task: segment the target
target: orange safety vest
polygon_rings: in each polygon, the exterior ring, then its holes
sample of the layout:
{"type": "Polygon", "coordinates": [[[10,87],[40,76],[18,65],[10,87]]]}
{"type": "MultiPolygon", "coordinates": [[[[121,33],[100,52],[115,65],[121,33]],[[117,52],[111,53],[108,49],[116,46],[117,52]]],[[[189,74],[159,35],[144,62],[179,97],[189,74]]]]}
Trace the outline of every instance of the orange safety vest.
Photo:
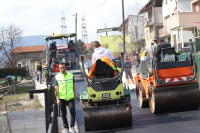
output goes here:
{"type": "MultiPolygon", "coordinates": [[[[116,70],[116,68],[114,62],[110,61],[110,58],[106,57],[102,57],[100,58],[102,62],[104,62],[108,65],[113,68],[114,72],[115,77],[117,75],[116,70]]],[[[96,66],[96,62],[95,62],[92,67],[88,75],[89,77],[93,77],[94,76],[93,73],[95,70],[96,66]]]]}

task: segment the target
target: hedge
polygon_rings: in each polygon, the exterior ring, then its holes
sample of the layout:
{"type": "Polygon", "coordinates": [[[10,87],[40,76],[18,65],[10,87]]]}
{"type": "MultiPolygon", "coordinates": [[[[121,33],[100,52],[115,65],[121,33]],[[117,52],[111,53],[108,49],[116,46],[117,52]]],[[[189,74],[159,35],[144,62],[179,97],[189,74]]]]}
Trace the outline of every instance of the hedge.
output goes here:
{"type": "Polygon", "coordinates": [[[6,78],[6,76],[11,75],[15,75],[15,74],[14,70],[17,69],[18,69],[17,72],[18,77],[19,76],[26,77],[27,76],[27,72],[26,67],[23,67],[19,68],[0,68],[0,78],[6,78]]]}

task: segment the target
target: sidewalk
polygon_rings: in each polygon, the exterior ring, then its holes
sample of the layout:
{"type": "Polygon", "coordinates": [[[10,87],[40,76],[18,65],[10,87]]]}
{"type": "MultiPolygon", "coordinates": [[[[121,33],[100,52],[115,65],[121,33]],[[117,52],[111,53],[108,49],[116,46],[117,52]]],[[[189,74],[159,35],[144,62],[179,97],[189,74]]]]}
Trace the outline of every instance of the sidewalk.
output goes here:
{"type": "MultiPolygon", "coordinates": [[[[58,133],[64,133],[64,129],[62,119],[60,115],[58,118],[57,116],[58,122],[58,133]]],[[[35,82],[35,89],[43,89],[47,88],[46,84],[44,81],[43,84],[38,83],[40,82],[34,81],[32,82],[35,82]]],[[[35,94],[33,95],[38,95],[38,98],[41,104],[44,106],[44,94],[35,94]]],[[[69,125],[70,123],[70,115],[68,107],[67,108],[67,114],[66,114],[69,125]]],[[[75,127],[74,127],[77,133],[79,133],[77,122],[76,122],[75,123],[75,127]]],[[[70,131],[71,133],[71,128],[70,131]]],[[[75,120],[76,121],[76,118],[75,120]]]]}

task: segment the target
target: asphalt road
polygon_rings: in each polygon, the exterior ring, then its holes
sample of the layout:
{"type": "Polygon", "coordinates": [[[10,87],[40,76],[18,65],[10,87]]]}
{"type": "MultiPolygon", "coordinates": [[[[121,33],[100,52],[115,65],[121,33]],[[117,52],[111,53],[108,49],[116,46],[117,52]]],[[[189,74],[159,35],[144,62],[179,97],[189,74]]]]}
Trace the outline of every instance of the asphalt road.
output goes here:
{"type": "MultiPolygon", "coordinates": [[[[136,133],[200,133],[200,110],[186,110],[177,112],[173,112],[160,114],[152,114],[149,108],[144,108],[142,109],[138,107],[136,98],[134,90],[131,93],[131,98],[132,98],[131,102],[132,108],[132,127],[128,128],[119,129],[115,129],[103,131],[89,132],[87,133],[95,133],[99,132],[108,133],[136,133]]],[[[76,87],[76,99],[77,97],[76,104],[76,116],[79,128],[79,132],[81,133],[85,133],[84,125],[83,116],[82,110],[80,105],[79,96],[80,86],[84,90],[86,90],[86,83],[87,82],[83,81],[81,82],[77,82],[75,83],[76,87]]]]}

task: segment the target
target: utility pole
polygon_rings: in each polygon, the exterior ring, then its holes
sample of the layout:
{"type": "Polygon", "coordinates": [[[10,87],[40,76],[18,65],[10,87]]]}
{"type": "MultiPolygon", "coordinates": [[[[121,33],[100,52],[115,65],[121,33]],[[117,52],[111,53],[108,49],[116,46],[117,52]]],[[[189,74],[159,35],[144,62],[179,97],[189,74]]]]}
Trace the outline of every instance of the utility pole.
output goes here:
{"type": "Polygon", "coordinates": [[[124,16],[124,1],[122,0],[122,15],[123,29],[123,45],[124,51],[123,51],[125,55],[126,50],[125,52],[125,29],[124,16]]]}
{"type": "Polygon", "coordinates": [[[75,38],[75,46],[77,46],[77,14],[76,12],[75,19],[75,31],[76,35],[75,38]]]}
{"type": "MultiPolygon", "coordinates": [[[[107,28],[106,23],[105,24],[105,28],[107,28]]],[[[108,36],[107,31],[106,32],[106,36],[108,36]]]]}

